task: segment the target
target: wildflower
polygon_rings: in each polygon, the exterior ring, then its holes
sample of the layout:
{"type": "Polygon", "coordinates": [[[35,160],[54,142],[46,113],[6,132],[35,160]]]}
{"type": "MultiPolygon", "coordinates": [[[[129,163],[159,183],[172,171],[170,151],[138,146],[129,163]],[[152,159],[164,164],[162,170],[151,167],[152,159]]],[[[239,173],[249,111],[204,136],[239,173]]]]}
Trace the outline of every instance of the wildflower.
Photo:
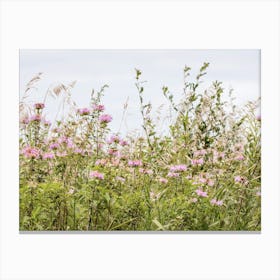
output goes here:
{"type": "Polygon", "coordinates": [[[67,152],[65,151],[61,152],[57,152],[56,155],[59,157],[63,157],[67,156],[67,152]]]}
{"type": "Polygon", "coordinates": [[[197,198],[192,198],[191,201],[192,203],[196,203],[198,200],[197,198]]]}
{"type": "Polygon", "coordinates": [[[96,159],[95,165],[100,166],[105,166],[107,162],[106,159],[98,159],[97,161],[96,159]]]}
{"type": "Polygon", "coordinates": [[[139,171],[140,173],[145,174],[152,175],[153,173],[154,172],[150,169],[146,169],[140,168],[139,171]]]}
{"type": "Polygon", "coordinates": [[[198,196],[204,197],[208,197],[208,196],[207,192],[205,192],[200,188],[195,191],[198,196]]]}
{"type": "Polygon", "coordinates": [[[168,179],[164,178],[160,178],[157,180],[161,183],[166,184],[168,183],[168,179]]]}
{"type": "Polygon", "coordinates": [[[104,114],[100,116],[99,119],[100,123],[108,123],[112,121],[112,117],[111,116],[107,114],[104,114]]]}
{"type": "Polygon", "coordinates": [[[241,154],[240,154],[236,156],[235,159],[235,160],[240,161],[244,160],[244,156],[241,154]]]}
{"type": "Polygon", "coordinates": [[[89,177],[92,178],[96,178],[102,180],[104,179],[104,174],[97,171],[92,171],[89,173],[89,177]]]}
{"type": "Polygon", "coordinates": [[[115,135],[113,135],[110,137],[111,138],[107,140],[107,143],[110,144],[115,143],[119,143],[120,141],[120,140],[119,136],[115,135]]]}
{"type": "Polygon", "coordinates": [[[204,149],[200,150],[194,151],[194,155],[195,157],[200,156],[202,156],[206,154],[208,152],[204,149]]]}
{"type": "Polygon", "coordinates": [[[256,196],[260,196],[259,197],[261,196],[261,192],[259,190],[257,193],[256,191],[256,196]]]}
{"type": "Polygon", "coordinates": [[[204,159],[202,158],[198,159],[195,159],[191,160],[191,164],[195,166],[197,165],[198,166],[202,165],[204,163],[204,159]]]}
{"type": "Polygon", "coordinates": [[[174,165],[170,167],[170,171],[173,172],[182,172],[187,170],[187,169],[186,165],[174,165]]]}
{"type": "Polygon", "coordinates": [[[155,201],[159,199],[160,197],[160,193],[156,194],[155,192],[151,191],[150,194],[150,199],[153,201],[155,201]]]}
{"type": "Polygon", "coordinates": [[[51,143],[49,146],[49,148],[54,150],[59,148],[59,144],[57,143],[51,143]]]}
{"type": "Polygon", "coordinates": [[[35,103],[34,106],[35,109],[41,109],[45,108],[45,104],[43,103],[35,103]]]}
{"type": "Polygon", "coordinates": [[[52,159],[56,156],[52,153],[44,153],[43,155],[43,159],[52,159]]]}
{"type": "Polygon", "coordinates": [[[128,144],[128,142],[124,140],[120,140],[120,145],[123,146],[127,146],[128,144]]]}
{"type": "Polygon", "coordinates": [[[41,121],[41,115],[38,114],[34,114],[36,115],[32,115],[30,118],[30,121],[39,122],[41,121]]]}
{"type": "Polygon", "coordinates": [[[82,116],[89,115],[90,113],[90,109],[86,108],[81,108],[77,110],[77,113],[82,116]]]}
{"type": "Polygon", "coordinates": [[[43,123],[45,127],[51,126],[51,122],[47,120],[43,120],[45,121],[43,123]]]}
{"type": "Polygon", "coordinates": [[[259,121],[261,121],[261,115],[260,114],[256,116],[256,120],[259,121]]]}
{"type": "Polygon", "coordinates": [[[181,175],[179,173],[173,172],[169,172],[167,175],[167,177],[176,178],[174,177],[178,177],[181,175]]]}
{"type": "Polygon", "coordinates": [[[68,192],[68,194],[72,195],[74,193],[74,189],[72,188],[70,188],[68,192]]]}
{"type": "Polygon", "coordinates": [[[100,104],[94,104],[93,107],[94,112],[95,111],[102,112],[105,110],[105,106],[100,104]]]}
{"type": "Polygon", "coordinates": [[[129,160],[128,162],[128,166],[134,167],[138,167],[143,165],[141,160],[129,160]]]}
{"type": "Polygon", "coordinates": [[[25,147],[22,151],[22,155],[23,153],[25,157],[28,158],[39,158],[40,154],[40,150],[34,147],[26,146],[28,147],[25,147]]]}
{"type": "Polygon", "coordinates": [[[234,181],[238,183],[246,183],[247,182],[245,178],[241,176],[235,176],[234,181]]]}
{"type": "Polygon", "coordinates": [[[212,187],[213,185],[214,187],[214,181],[212,179],[208,179],[206,183],[207,185],[212,187]]]}
{"type": "Polygon", "coordinates": [[[212,205],[221,206],[223,205],[223,201],[221,200],[212,199],[210,202],[212,205]]]}
{"type": "Polygon", "coordinates": [[[26,118],[21,119],[21,123],[23,124],[27,124],[26,125],[30,122],[29,121],[28,117],[24,117],[26,118]]]}

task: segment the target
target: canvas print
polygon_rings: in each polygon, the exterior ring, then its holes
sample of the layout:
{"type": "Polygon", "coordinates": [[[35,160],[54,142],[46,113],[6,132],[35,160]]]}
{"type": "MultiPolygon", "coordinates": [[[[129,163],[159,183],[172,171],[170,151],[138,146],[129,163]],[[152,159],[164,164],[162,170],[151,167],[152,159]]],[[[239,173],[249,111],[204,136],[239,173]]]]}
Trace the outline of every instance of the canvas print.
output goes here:
{"type": "Polygon", "coordinates": [[[101,232],[126,231],[135,232],[158,231],[174,232],[205,231],[261,231],[261,125],[260,102],[260,50],[169,50],[20,50],[19,147],[19,231],[86,231],[101,232]]]}

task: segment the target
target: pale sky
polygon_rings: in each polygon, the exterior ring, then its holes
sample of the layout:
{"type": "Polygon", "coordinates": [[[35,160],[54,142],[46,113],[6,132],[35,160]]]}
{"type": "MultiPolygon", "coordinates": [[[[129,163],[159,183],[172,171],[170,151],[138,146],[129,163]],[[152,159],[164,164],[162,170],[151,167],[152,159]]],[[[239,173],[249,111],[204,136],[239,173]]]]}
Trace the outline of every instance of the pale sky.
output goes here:
{"type": "MultiPolygon", "coordinates": [[[[110,126],[114,132],[118,130],[121,121],[123,104],[129,96],[126,124],[122,126],[122,134],[141,128],[141,120],[139,110],[139,101],[137,91],[135,87],[135,68],[142,70],[142,78],[146,81],[144,95],[146,101],[151,101],[155,111],[161,104],[167,104],[161,89],[163,85],[168,86],[177,101],[182,97],[183,79],[183,69],[185,65],[192,67],[192,73],[194,78],[204,61],[210,63],[207,73],[203,78],[204,83],[201,88],[203,90],[215,80],[222,81],[226,92],[233,87],[236,98],[236,103],[241,106],[250,100],[256,100],[260,95],[260,50],[254,50],[20,50],[20,94],[22,95],[29,80],[39,72],[43,72],[42,79],[38,85],[38,92],[34,93],[36,102],[42,102],[45,93],[50,84],[58,82],[70,82],[76,80],[77,82],[72,92],[72,97],[79,107],[86,107],[89,103],[92,89],[98,90],[103,84],[108,84],[103,101],[107,112],[113,116],[113,120],[110,126]]],[[[53,121],[57,108],[56,103],[49,100],[45,111],[49,120],[53,121]]],[[[168,107],[164,105],[163,110],[163,116],[168,107]]]]}

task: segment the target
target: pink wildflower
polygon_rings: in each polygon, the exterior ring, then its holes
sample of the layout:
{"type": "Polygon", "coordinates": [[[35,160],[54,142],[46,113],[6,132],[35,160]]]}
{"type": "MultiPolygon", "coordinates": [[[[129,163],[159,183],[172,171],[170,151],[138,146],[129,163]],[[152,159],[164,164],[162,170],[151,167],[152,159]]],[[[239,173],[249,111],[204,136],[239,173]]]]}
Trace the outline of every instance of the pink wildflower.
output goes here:
{"type": "Polygon", "coordinates": [[[120,145],[123,146],[127,146],[128,144],[128,142],[124,140],[120,140],[120,145]]]}
{"type": "Polygon", "coordinates": [[[52,159],[56,156],[52,153],[44,153],[43,155],[43,159],[52,159]]]}
{"type": "Polygon", "coordinates": [[[91,171],[89,175],[90,178],[96,178],[102,180],[104,179],[104,174],[97,171],[91,171]]]}
{"type": "Polygon", "coordinates": [[[208,197],[208,196],[207,192],[205,192],[200,188],[195,191],[198,196],[204,197],[208,197]]]}
{"type": "Polygon", "coordinates": [[[187,170],[187,169],[186,165],[182,165],[184,164],[180,165],[174,165],[170,167],[170,171],[173,172],[182,172],[187,170]]]}
{"type": "Polygon", "coordinates": [[[30,118],[30,121],[39,122],[41,121],[41,115],[38,114],[34,114],[36,115],[32,115],[30,118]]]}
{"type": "Polygon", "coordinates": [[[41,109],[45,108],[45,104],[43,103],[36,103],[35,105],[34,103],[34,108],[37,109],[41,109]]]}
{"type": "Polygon", "coordinates": [[[128,166],[134,167],[138,167],[143,165],[141,160],[129,160],[128,162],[128,166]]]}
{"type": "Polygon", "coordinates": [[[93,107],[94,112],[95,111],[102,112],[105,110],[105,106],[100,104],[94,104],[93,107]]]}
{"type": "Polygon", "coordinates": [[[39,158],[40,154],[40,150],[37,148],[28,146],[26,147],[22,150],[22,152],[26,158],[39,158]]]}
{"type": "Polygon", "coordinates": [[[161,183],[166,184],[168,183],[168,179],[164,178],[160,178],[157,180],[161,183]]]}
{"type": "Polygon", "coordinates": [[[241,154],[240,154],[236,156],[235,159],[235,160],[240,161],[244,160],[244,156],[241,154]]]}
{"type": "Polygon", "coordinates": [[[212,199],[210,202],[212,205],[221,206],[223,205],[223,201],[221,200],[212,199]]]}
{"type": "Polygon", "coordinates": [[[197,198],[192,198],[191,201],[192,203],[196,203],[198,200],[197,198]]]}
{"type": "Polygon", "coordinates": [[[200,150],[198,150],[194,152],[194,156],[197,157],[198,156],[202,156],[206,154],[208,152],[204,149],[200,150]]]}
{"type": "Polygon", "coordinates": [[[167,175],[167,177],[176,178],[174,177],[178,177],[181,175],[179,173],[173,172],[169,172],[167,175]]]}
{"type": "Polygon", "coordinates": [[[120,141],[120,140],[119,136],[115,135],[113,135],[110,137],[111,138],[107,140],[107,143],[110,144],[115,143],[119,143],[120,141]]]}
{"type": "Polygon", "coordinates": [[[59,144],[57,143],[51,143],[49,146],[50,149],[58,149],[59,148],[59,144]]]}
{"type": "Polygon", "coordinates": [[[90,109],[86,108],[81,108],[77,110],[77,113],[82,116],[89,115],[90,113],[90,109]]]}
{"type": "Polygon", "coordinates": [[[100,123],[108,123],[112,121],[112,117],[111,116],[107,114],[104,114],[100,116],[99,119],[100,123]]]}
{"type": "Polygon", "coordinates": [[[201,159],[195,159],[191,160],[191,164],[195,166],[197,165],[198,166],[203,165],[204,161],[203,158],[199,158],[201,159]]]}
{"type": "Polygon", "coordinates": [[[107,162],[106,159],[98,159],[97,161],[96,159],[95,165],[100,166],[105,166],[107,162]]]}

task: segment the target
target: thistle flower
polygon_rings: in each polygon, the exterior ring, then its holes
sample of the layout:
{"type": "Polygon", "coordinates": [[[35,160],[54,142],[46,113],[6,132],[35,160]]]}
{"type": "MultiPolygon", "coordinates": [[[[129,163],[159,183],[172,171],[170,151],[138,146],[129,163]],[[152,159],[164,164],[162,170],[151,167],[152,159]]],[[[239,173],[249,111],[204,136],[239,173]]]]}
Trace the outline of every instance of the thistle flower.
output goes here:
{"type": "Polygon", "coordinates": [[[77,110],[77,113],[82,116],[89,115],[90,113],[90,109],[86,108],[81,108],[77,110]]]}
{"type": "Polygon", "coordinates": [[[159,182],[165,184],[169,183],[168,182],[168,179],[164,178],[162,178],[162,177],[158,179],[159,182]]]}
{"type": "Polygon", "coordinates": [[[192,159],[191,162],[192,165],[197,166],[203,165],[204,161],[204,159],[202,158],[198,159],[192,159]]]}
{"type": "Polygon", "coordinates": [[[94,111],[103,112],[105,110],[105,106],[100,104],[95,104],[92,106],[94,111]]]}
{"type": "Polygon", "coordinates": [[[43,103],[35,103],[34,106],[35,109],[41,109],[45,108],[45,104],[43,103]]]}
{"type": "Polygon", "coordinates": [[[104,114],[100,116],[99,119],[100,123],[106,124],[107,123],[111,122],[112,121],[112,117],[111,116],[107,114],[104,114]]]}
{"type": "Polygon", "coordinates": [[[24,148],[23,149],[21,153],[27,158],[39,158],[40,154],[40,150],[38,148],[34,147],[32,147],[28,146],[24,148]]]}

